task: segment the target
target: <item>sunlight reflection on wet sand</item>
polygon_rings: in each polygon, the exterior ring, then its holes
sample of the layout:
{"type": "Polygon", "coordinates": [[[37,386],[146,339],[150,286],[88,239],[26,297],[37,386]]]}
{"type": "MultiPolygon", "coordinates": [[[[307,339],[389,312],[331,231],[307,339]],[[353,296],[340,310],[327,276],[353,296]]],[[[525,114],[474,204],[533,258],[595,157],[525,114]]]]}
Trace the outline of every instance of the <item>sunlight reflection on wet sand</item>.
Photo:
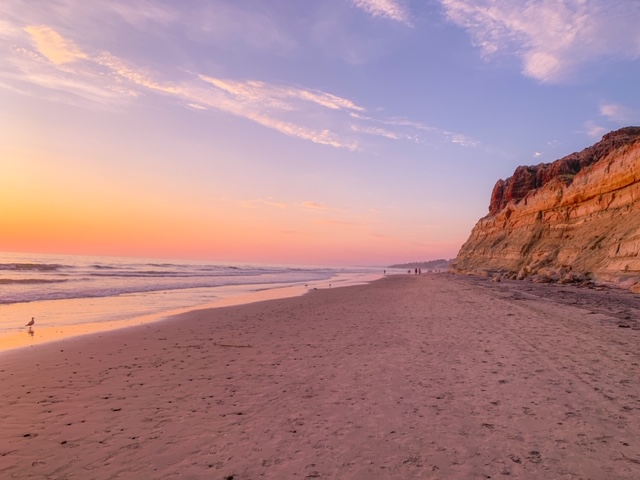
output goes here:
{"type": "Polygon", "coordinates": [[[247,291],[247,286],[232,286],[215,289],[215,295],[212,294],[213,289],[203,289],[202,303],[179,308],[162,308],[158,311],[157,304],[149,305],[149,298],[160,295],[170,295],[177,292],[155,292],[150,295],[126,295],[89,299],[60,300],[14,304],[0,306],[2,322],[0,326],[0,352],[44,343],[82,335],[135,326],[164,319],[190,310],[238,305],[267,300],[298,296],[316,288],[327,288],[331,285],[338,287],[365,283],[380,278],[379,274],[355,276],[346,275],[331,279],[304,284],[281,286],[276,288],[254,287],[258,290],[247,291]],[[35,317],[36,323],[30,330],[25,324],[31,317],[35,317]],[[102,319],[87,323],[87,318],[102,319]],[[121,318],[124,314],[129,318],[121,318]]]}

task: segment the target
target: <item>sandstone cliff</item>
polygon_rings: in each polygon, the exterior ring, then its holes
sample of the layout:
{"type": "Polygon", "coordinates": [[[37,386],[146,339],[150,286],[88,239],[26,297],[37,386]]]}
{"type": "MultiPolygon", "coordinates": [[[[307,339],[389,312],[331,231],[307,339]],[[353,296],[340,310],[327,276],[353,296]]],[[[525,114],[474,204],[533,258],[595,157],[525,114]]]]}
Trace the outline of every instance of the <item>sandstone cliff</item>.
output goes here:
{"type": "Polygon", "coordinates": [[[581,282],[589,280],[640,288],[640,127],[628,127],[605,135],[600,142],[578,153],[574,153],[552,163],[517,168],[512,177],[497,182],[492,192],[488,215],[478,221],[466,243],[462,247],[451,267],[451,271],[458,273],[480,273],[499,274],[521,279],[528,278],[538,281],[581,282]]]}

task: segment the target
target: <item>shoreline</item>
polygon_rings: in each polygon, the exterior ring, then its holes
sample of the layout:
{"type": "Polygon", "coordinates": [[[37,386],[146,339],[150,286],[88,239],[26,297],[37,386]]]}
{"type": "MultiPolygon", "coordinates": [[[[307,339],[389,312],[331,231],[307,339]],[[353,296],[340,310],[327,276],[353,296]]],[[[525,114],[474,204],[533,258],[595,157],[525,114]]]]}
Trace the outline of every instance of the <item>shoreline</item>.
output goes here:
{"type": "MultiPolygon", "coordinates": [[[[0,354],[17,349],[27,348],[78,336],[82,336],[161,321],[192,310],[215,308],[234,305],[240,305],[267,300],[301,296],[316,288],[326,288],[333,284],[335,288],[366,283],[379,279],[382,275],[370,273],[368,274],[337,274],[329,279],[290,284],[286,283],[234,285],[198,289],[215,292],[217,299],[198,304],[182,307],[175,307],[151,313],[133,312],[119,319],[77,323],[64,323],[42,326],[39,319],[46,315],[49,309],[53,310],[62,308],[62,312],[77,309],[72,305],[77,302],[101,302],[108,304],[113,297],[104,297],[39,301],[4,306],[5,317],[26,318],[36,317],[36,324],[31,331],[33,335],[29,335],[29,330],[21,324],[8,331],[0,334],[0,354]]],[[[126,295],[135,298],[132,294],[126,295]]],[[[124,315],[115,313],[121,317],[124,315]]],[[[58,316],[64,315],[58,312],[58,316]]],[[[180,294],[185,292],[180,290],[180,294]]]]}
{"type": "Polygon", "coordinates": [[[639,331],[617,326],[615,305],[593,309],[608,297],[591,291],[584,304],[570,304],[580,292],[569,291],[564,303],[551,295],[454,275],[391,276],[365,285],[317,290],[303,296],[185,313],[170,320],[68,340],[0,355],[0,456],[0,476],[24,478],[235,478],[461,479],[490,477],[630,480],[640,478],[640,372],[639,331]]]}

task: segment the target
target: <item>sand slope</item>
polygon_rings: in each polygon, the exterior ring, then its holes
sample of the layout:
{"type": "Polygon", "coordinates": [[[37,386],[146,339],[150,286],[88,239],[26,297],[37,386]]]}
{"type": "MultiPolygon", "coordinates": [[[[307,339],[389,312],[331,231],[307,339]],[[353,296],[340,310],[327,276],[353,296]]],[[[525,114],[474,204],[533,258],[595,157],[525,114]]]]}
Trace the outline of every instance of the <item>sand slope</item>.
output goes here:
{"type": "Polygon", "coordinates": [[[607,292],[582,291],[574,287],[536,286],[537,291],[523,292],[521,286],[446,275],[394,276],[369,285],[314,291],[304,297],[191,313],[174,320],[42,346],[0,356],[0,478],[103,479],[260,479],[466,479],[501,478],[534,479],[640,479],[640,334],[633,317],[637,302],[630,296],[624,309],[605,301],[607,292]]]}

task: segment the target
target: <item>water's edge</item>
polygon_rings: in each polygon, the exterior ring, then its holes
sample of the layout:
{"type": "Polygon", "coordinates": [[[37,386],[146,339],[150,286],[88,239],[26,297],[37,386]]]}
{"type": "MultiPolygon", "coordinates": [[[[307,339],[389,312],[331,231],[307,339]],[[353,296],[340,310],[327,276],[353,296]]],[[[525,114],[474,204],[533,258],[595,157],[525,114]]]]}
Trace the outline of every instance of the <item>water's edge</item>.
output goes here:
{"type": "MultiPolygon", "coordinates": [[[[42,325],[37,322],[32,328],[25,327],[22,321],[0,335],[0,354],[89,334],[114,330],[165,320],[176,315],[196,310],[225,307],[278,299],[301,296],[314,289],[335,288],[369,283],[382,277],[382,274],[364,273],[351,274],[339,273],[328,279],[295,284],[278,284],[232,285],[221,287],[213,287],[205,290],[215,290],[215,295],[202,295],[205,301],[178,308],[172,308],[154,312],[141,314],[119,312],[121,318],[113,320],[101,321],[97,318],[93,321],[85,321],[78,323],[42,325]]],[[[13,305],[15,309],[22,311],[21,319],[30,318],[26,312],[31,312],[37,319],[43,316],[52,302],[67,302],[66,309],[73,308],[73,300],[54,300],[13,305]]],[[[104,302],[109,299],[97,299],[96,303],[104,302]]],[[[131,295],[131,301],[135,302],[135,295],[131,295]]],[[[158,292],[170,295],[175,292],[158,292]]]]}

